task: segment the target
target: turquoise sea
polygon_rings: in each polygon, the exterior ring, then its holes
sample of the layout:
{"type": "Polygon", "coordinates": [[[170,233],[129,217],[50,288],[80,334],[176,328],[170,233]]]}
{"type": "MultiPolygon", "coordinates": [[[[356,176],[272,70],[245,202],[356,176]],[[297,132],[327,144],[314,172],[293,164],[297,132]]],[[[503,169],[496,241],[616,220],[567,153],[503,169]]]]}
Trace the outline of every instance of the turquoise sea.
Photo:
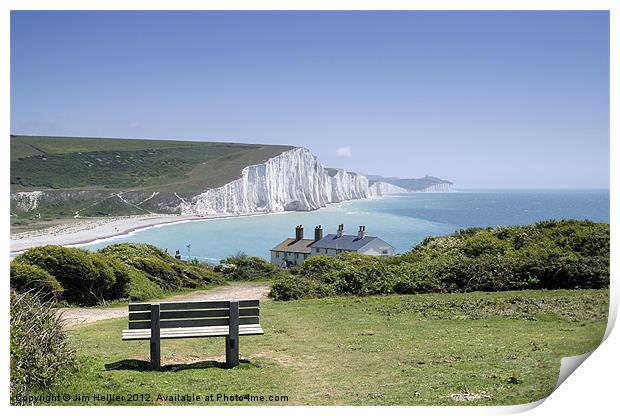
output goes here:
{"type": "Polygon", "coordinates": [[[268,259],[270,249],[286,238],[294,236],[294,227],[300,223],[305,227],[305,238],[312,238],[314,227],[320,223],[326,234],[335,231],[339,223],[345,223],[345,233],[355,234],[359,225],[366,225],[367,235],[378,236],[394,246],[398,252],[404,252],[428,236],[444,235],[465,227],[480,227],[504,225],[529,224],[540,220],[570,218],[609,222],[610,212],[610,195],[608,190],[579,190],[527,191],[471,190],[451,193],[415,193],[391,195],[380,198],[352,201],[336,204],[311,212],[290,212],[277,214],[186,222],[141,230],[125,236],[84,246],[92,251],[116,242],[143,242],[153,244],[172,253],[178,249],[184,257],[191,256],[205,261],[216,262],[239,251],[268,259]]]}

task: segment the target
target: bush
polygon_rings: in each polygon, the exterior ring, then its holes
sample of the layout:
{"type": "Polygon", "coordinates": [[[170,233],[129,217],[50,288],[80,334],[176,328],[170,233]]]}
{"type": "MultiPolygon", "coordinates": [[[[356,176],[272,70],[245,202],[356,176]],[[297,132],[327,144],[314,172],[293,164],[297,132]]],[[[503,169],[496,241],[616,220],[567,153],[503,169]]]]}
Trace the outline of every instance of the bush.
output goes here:
{"type": "Polygon", "coordinates": [[[163,289],[139,271],[129,266],[128,270],[129,272],[127,276],[129,279],[125,292],[123,296],[128,298],[132,301],[141,301],[163,297],[165,293],[163,289]]]}
{"type": "Polygon", "coordinates": [[[10,287],[19,292],[26,292],[31,291],[38,294],[45,299],[50,299],[62,293],[63,289],[60,283],[51,275],[40,267],[16,261],[12,261],[10,267],[10,287]]]}
{"type": "Polygon", "coordinates": [[[294,276],[285,276],[273,282],[269,296],[275,300],[285,301],[297,299],[310,298],[319,298],[329,296],[335,294],[333,288],[322,284],[312,279],[294,276]]]}
{"type": "Polygon", "coordinates": [[[439,273],[436,273],[430,268],[428,263],[421,264],[419,263],[403,263],[393,268],[395,277],[393,292],[400,294],[411,294],[435,292],[439,292],[443,291],[443,286],[439,277],[439,273]]]}
{"type": "Polygon", "coordinates": [[[115,276],[113,271],[103,259],[83,249],[62,247],[49,245],[31,249],[16,257],[13,261],[35,265],[44,270],[55,278],[64,288],[61,298],[82,304],[91,305],[99,303],[105,300],[107,291],[115,285],[115,276]]]}
{"type": "Polygon", "coordinates": [[[57,293],[60,300],[85,305],[92,305],[111,300],[126,298],[133,300],[143,300],[163,296],[165,290],[202,287],[210,283],[223,282],[222,278],[207,265],[196,262],[187,263],[176,259],[156,247],[146,244],[115,244],[93,253],[82,249],[53,246],[36,247],[27,251],[14,259],[11,266],[11,286],[21,292],[32,289],[57,293]]]}
{"type": "Polygon", "coordinates": [[[112,244],[98,251],[108,257],[114,257],[142,272],[150,280],[165,290],[174,290],[182,288],[194,288],[201,287],[207,284],[222,282],[222,278],[214,272],[210,266],[196,261],[187,262],[177,259],[156,247],[148,244],[132,243],[112,244]]]}
{"type": "Polygon", "coordinates": [[[144,257],[137,257],[128,261],[128,264],[139,270],[145,272],[149,277],[153,281],[165,290],[175,289],[182,287],[181,276],[174,270],[170,264],[156,257],[150,256],[144,257]]]}
{"type": "Polygon", "coordinates": [[[222,272],[228,279],[238,281],[247,281],[258,280],[263,281],[273,279],[280,275],[281,270],[267,261],[258,257],[248,256],[243,253],[238,253],[237,255],[229,257],[221,262],[223,263],[217,267],[218,271],[222,272]]]}
{"type": "Polygon", "coordinates": [[[372,257],[353,253],[345,253],[337,257],[313,256],[307,259],[302,267],[294,274],[274,285],[272,298],[280,300],[333,295],[370,295],[395,293],[404,294],[436,292],[498,291],[528,289],[600,288],[609,286],[609,224],[586,221],[563,220],[539,222],[533,225],[490,228],[472,228],[461,230],[449,236],[429,237],[413,248],[411,252],[389,258],[372,257]]]}
{"type": "MultiPolygon", "coordinates": [[[[502,239],[488,231],[480,231],[465,240],[462,249],[463,253],[468,256],[473,257],[484,255],[497,255],[504,254],[507,248],[507,246],[502,239]]],[[[502,234],[499,234],[504,238],[506,237],[502,234]]]]}
{"type": "Polygon", "coordinates": [[[62,376],[75,368],[75,354],[69,347],[58,316],[50,303],[43,303],[35,296],[29,293],[19,294],[11,290],[10,299],[10,380],[11,404],[23,404],[19,397],[32,393],[33,390],[50,387],[62,376]]]}
{"type": "Polygon", "coordinates": [[[95,254],[95,257],[101,261],[106,263],[114,275],[115,283],[108,290],[106,294],[106,298],[111,300],[123,298],[128,296],[129,285],[134,274],[139,275],[139,272],[133,268],[127,265],[118,259],[108,256],[104,256],[100,254],[95,254]]]}

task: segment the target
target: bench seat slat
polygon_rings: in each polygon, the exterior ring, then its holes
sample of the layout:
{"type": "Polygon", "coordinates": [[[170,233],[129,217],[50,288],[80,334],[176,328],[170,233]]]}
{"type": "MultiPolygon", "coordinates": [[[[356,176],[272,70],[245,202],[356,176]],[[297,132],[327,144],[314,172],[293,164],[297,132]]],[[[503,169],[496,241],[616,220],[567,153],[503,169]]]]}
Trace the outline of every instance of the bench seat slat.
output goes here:
{"type": "MultiPolygon", "coordinates": [[[[222,326],[197,327],[181,328],[161,328],[160,338],[165,339],[182,338],[201,337],[224,336],[228,335],[229,326],[226,325],[222,326]]],[[[146,340],[150,339],[150,329],[122,330],[122,338],[124,341],[137,340],[146,340]]],[[[239,325],[239,335],[247,336],[248,335],[263,335],[264,332],[261,326],[257,325],[239,325]]]]}
{"type": "MultiPolygon", "coordinates": [[[[194,319],[164,320],[160,320],[160,328],[192,327],[215,326],[229,325],[229,318],[215,318],[213,319],[194,319]]],[[[129,321],[129,329],[147,329],[151,327],[151,321],[129,321]]],[[[254,324],[259,323],[259,317],[243,317],[238,319],[241,325],[254,324]]]]}
{"type": "MultiPolygon", "coordinates": [[[[229,309],[204,309],[202,310],[187,310],[165,311],[160,313],[160,319],[163,320],[170,319],[193,318],[210,318],[217,317],[228,318],[229,314],[229,309]]],[[[129,312],[129,321],[135,321],[150,320],[151,318],[150,312],[129,312]]],[[[260,312],[260,308],[246,308],[239,310],[239,316],[259,316],[260,312]]]]}
{"type": "MultiPolygon", "coordinates": [[[[206,301],[202,302],[160,302],[160,311],[195,309],[225,309],[229,308],[229,301],[206,301]]],[[[130,312],[150,311],[150,303],[141,303],[136,304],[129,304],[128,308],[130,312]]],[[[259,305],[259,300],[239,300],[239,308],[258,307],[259,305]]]]}

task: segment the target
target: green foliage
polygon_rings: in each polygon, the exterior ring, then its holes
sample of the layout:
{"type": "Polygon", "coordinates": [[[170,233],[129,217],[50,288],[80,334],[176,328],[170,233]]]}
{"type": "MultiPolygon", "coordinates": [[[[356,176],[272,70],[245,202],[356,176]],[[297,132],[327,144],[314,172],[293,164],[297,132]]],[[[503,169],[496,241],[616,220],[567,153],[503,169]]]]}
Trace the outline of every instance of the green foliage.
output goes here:
{"type": "Polygon", "coordinates": [[[480,231],[465,240],[462,249],[465,255],[472,257],[476,257],[484,254],[487,255],[500,255],[505,253],[507,249],[505,242],[505,240],[500,239],[489,231],[480,231]]]}
{"type": "Polygon", "coordinates": [[[62,293],[63,289],[60,283],[51,275],[43,269],[35,265],[13,261],[10,266],[10,284],[12,288],[20,292],[24,292],[31,291],[37,294],[44,299],[48,299],[62,293]]]}
{"type": "Polygon", "coordinates": [[[14,261],[38,266],[54,277],[64,288],[61,298],[81,304],[90,305],[104,301],[108,292],[115,284],[116,279],[113,269],[106,263],[104,259],[85,250],[76,248],[70,248],[49,245],[33,248],[16,257],[14,261]]]}
{"type": "Polygon", "coordinates": [[[289,300],[309,298],[319,298],[334,295],[335,293],[332,287],[327,285],[322,284],[313,279],[307,278],[302,276],[298,277],[291,275],[285,276],[273,282],[269,296],[276,300],[288,301],[289,300]]]}
{"type": "Polygon", "coordinates": [[[240,281],[257,280],[262,281],[271,280],[281,274],[281,270],[267,261],[258,257],[248,256],[243,253],[238,253],[222,261],[220,265],[216,266],[216,270],[222,273],[230,280],[240,281]]]}
{"type": "Polygon", "coordinates": [[[349,253],[336,257],[318,256],[309,258],[296,275],[277,282],[270,296],[277,300],[335,295],[364,295],[398,293],[497,291],[528,289],[602,288],[609,286],[609,224],[570,220],[554,221],[541,221],[533,225],[490,228],[471,228],[459,231],[449,236],[427,238],[408,253],[390,258],[381,258],[349,253]],[[317,284],[323,286],[324,290],[316,289],[317,284]]]}
{"type": "Polygon", "coordinates": [[[209,284],[223,282],[223,278],[212,270],[210,266],[194,262],[188,263],[174,258],[156,247],[145,244],[114,244],[94,253],[81,249],[56,246],[46,246],[33,248],[18,256],[13,261],[11,267],[11,286],[21,292],[34,288],[49,293],[59,293],[58,298],[67,302],[85,305],[93,305],[107,301],[128,298],[132,300],[144,300],[163,296],[164,291],[203,287],[209,284]]]}
{"type": "Polygon", "coordinates": [[[115,189],[134,189],[151,186],[175,186],[174,191],[201,191],[208,188],[220,186],[237,178],[242,168],[256,163],[290,149],[290,146],[276,146],[214,142],[200,142],[126,139],[51,137],[31,136],[11,136],[11,185],[26,188],[73,189],[77,188],[90,189],[110,188],[115,189]],[[218,171],[218,175],[201,175],[206,168],[218,171]],[[188,183],[179,186],[180,181],[188,183]],[[188,185],[190,189],[179,188],[188,185]]]}
{"type": "Polygon", "coordinates": [[[132,267],[129,267],[129,275],[128,273],[129,280],[123,298],[128,298],[132,301],[142,301],[152,299],[160,298],[164,296],[165,292],[160,286],[151,280],[143,273],[132,267]]]}
{"type": "Polygon", "coordinates": [[[60,323],[60,319],[50,303],[41,303],[38,297],[30,293],[19,294],[11,290],[10,301],[10,376],[11,404],[21,404],[19,397],[31,393],[36,389],[50,388],[60,377],[76,368],[74,351],[67,345],[66,338],[60,323]]]}
{"type": "MultiPolygon", "coordinates": [[[[149,244],[129,243],[122,243],[108,246],[98,251],[103,255],[116,258],[138,270],[149,280],[164,290],[175,290],[183,288],[196,288],[210,284],[224,281],[219,274],[215,273],[209,265],[195,262],[187,262],[179,260],[158,248],[149,244]]],[[[142,287],[146,288],[142,283],[142,287]]]]}

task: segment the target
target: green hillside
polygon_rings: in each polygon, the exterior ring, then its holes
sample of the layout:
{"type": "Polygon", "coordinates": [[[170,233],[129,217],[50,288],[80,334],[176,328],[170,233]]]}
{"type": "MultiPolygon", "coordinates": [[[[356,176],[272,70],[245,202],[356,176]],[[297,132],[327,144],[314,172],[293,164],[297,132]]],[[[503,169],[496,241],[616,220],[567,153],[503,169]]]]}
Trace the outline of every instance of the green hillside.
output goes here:
{"type": "Polygon", "coordinates": [[[244,167],[262,162],[292,148],[288,146],[215,142],[94,138],[27,136],[11,136],[11,191],[54,190],[150,190],[192,193],[223,185],[239,177],[244,167]]]}
{"type": "Polygon", "coordinates": [[[377,175],[366,175],[368,178],[371,184],[375,182],[384,182],[392,184],[411,191],[420,191],[435,185],[446,184],[453,185],[453,182],[435,177],[426,175],[425,177],[419,178],[406,178],[408,179],[393,177],[385,177],[377,175]]]}

